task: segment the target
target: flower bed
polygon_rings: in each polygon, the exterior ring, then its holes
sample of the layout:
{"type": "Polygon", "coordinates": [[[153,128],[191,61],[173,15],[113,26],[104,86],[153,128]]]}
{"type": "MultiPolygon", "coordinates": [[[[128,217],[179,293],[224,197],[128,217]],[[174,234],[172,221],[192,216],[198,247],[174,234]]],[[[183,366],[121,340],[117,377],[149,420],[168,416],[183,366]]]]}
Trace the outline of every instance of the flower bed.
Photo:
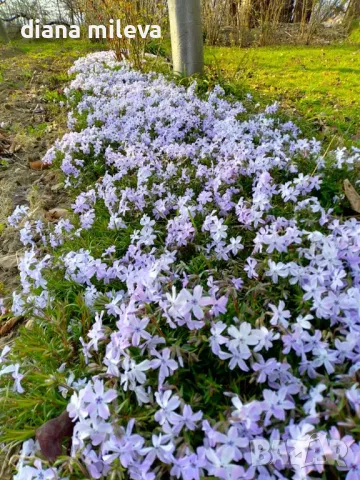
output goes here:
{"type": "MultiPolygon", "coordinates": [[[[13,295],[13,314],[38,316],[33,354],[23,355],[19,340],[10,353],[3,352],[2,381],[11,386],[15,378],[15,393],[9,394],[12,417],[21,418],[19,426],[28,426],[25,413],[35,395],[43,396],[47,420],[66,408],[75,425],[70,458],[61,457],[54,466],[46,466],[32,439],[25,443],[16,478],[116,478],[146,479],[167,478],[199,479],[208,476],[226,479],[322,478],[324,470],[353,479],[360,478],[360,451],[357,426],[360,409],[360,390],[355,382],[360,365],[360,222],[353,218],[342,218],[344,203],[340,193],[343,178],[357,178],[360,155],[339,150],[323,159],[319,142],[303,139],[295,124],[279,120],[276,103],[258,114],[249,94],[242,103],[226,97],[219,86],[204,97],[198,96],[196,83],[185,89],[159,75],[139,73],[114,60],[111,52],[100,52],[78,60],[72,70],[77,75],[66,92],[70,108],[69,131],[47,154],[44,161],[61,165],[69,189],[75,196],[72,218],[63,218],[54,226],[33,220],[26,209],[17,209],[9,220],[12,225],[21,224],[21,239],[28,249],[20,263],[22,291],[13,295]],[[53,357],[45,367],[38,352],[47,342],[40,337],[51,338],[53,357]],[[299,441],[307,443],[306,456],[297,462],[299,441]],[[277,457],[267,447],[278,440],[277,457]],[[293,441],[296,449],[283,450],[293,441]]],[[[6,438],[16,438],[10,430],[6,438]]]]}

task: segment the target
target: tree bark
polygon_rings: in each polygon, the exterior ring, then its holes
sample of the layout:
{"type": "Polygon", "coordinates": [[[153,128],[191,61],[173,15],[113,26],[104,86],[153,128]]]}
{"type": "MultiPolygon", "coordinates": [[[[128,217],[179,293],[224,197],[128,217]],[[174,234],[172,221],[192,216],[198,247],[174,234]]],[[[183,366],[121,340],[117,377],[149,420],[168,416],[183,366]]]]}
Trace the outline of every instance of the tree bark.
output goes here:
{"type": "Polygon", "coordinates": [[[284,7],[281,16],[280,21],[284,23],[292,23],[294,18],[294,9],[295,5],[294,4],[294,0],[286,0],[286,2],[284,2],[284,7]]]}
{"type": "Polygon", "coordinates": [[[345,19],[346,22],[350,22],[359,18],[360,18],[360,0],[350,0],[350,2],[348,8],[346,12],[345,19]]]}
{"type": "Polygon", "coordinates": [[[312,13],[314,5],[314,4],[313,0],[297,0],[295,7],[294,14],[294,23],[309,23],[312,13]]]}
{"type": "Polygon", "coordinates": [[[200,0],[168,0],[170,24],[173,64],[175,73],[190,76],[203,71],[203,39],[201,19],[201,9],[200,0]]]}
{"type": "Polygon", "coordinates": [[[9,41],[9,39],[7,31],[4,24],[2,20],[0,18],[0,39],[1,39],[6,43],[10,42],[9,41]]]}

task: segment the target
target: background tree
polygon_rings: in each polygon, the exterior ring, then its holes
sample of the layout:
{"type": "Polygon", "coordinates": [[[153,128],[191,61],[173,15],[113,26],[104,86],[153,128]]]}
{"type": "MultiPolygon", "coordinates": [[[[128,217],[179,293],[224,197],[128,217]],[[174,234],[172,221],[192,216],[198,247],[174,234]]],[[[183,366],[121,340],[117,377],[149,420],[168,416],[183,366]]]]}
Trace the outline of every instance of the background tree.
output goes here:
{"type": "Polygon", "coordinates": [[[9,39],[8,34],[3,21],[0,18],[0,40],[1,40],[6,43],[10,42],[9,41],[9,39]]]}
{"type": "MultiPolygon", "coordinates": [[[[0,17],[0,40],[3,40],[3,42],[8,43],[9,41],[9,39],[7,31],[5,27],[4,23],[0,17]]],[[[0,0],[0,6],[4,4],[5,2],[5,0],[0,0]]]]}
{"type": "Polygon", "coordinates": [[[9,37],[9,30],[20,30],[20,27],[26,23],[31,19],[39,19],[41,23],[50,25],[57,24],[69,25],[70,24],[82,24],[82,15],[80,5],[80,0],[57,0],[53,2],[42,2],[35,0],[0,0],[0,36],[4,41],[8,41],[9,37]]]}
{"type": "Polygon", "coordinates": [[[170,27],[174,72],[177,73],[190,76],[196,73],[201,73],[203,69],[203,38],[201,18],[201,5],[200,0],[168,0],[170,27]]]}
{"type": "Polygon", "coordinates": [[[346,13],[345,20],[348,25],[350,25],[353,20],[355,20],[360,19],[360,0],[350,0],[346,13]]]}

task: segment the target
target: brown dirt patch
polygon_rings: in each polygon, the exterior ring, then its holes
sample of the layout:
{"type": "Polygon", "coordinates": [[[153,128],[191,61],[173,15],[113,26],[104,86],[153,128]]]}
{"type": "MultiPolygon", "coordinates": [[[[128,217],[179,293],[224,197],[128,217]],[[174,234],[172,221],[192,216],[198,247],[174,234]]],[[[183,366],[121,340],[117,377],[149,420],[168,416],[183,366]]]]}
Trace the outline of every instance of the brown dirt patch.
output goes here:
{"type": "Polygon", "coordinates": [[[8,260],[12,256],[21,257],[22,247],[17,234],[13,229],[7,226],[7,218],[17,205],[27,205],[32,210],[36,209],[37,216],[43,217],[45,211],[60,206],[67,206],[68,200],[61,186],[61,176],[56,170],[38,171],[30,169],[29,162],[40,160],[59,135],[63,132],[66,122],[65,112],[46,99],[45,93],[52,90],[56,75],[64,75],[64,63],[57,63],[57,58],[33,58],[17,49],[2,47],[0,51],[1,64],[0,101],[0,296],[10,293],[18,285],[17,262],[8,260]],[[26,69],[23,65],[26,57],[26,69]]]}

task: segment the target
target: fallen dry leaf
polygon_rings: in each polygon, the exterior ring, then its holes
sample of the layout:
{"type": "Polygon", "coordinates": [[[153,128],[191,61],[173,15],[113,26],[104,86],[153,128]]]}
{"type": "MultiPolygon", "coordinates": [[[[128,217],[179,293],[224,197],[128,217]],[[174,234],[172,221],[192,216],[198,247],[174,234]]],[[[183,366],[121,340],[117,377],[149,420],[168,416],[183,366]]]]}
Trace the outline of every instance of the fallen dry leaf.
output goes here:
{"type": "Polygon", "coordinates": [[[0,258],[0,269],[7,270],[11,270],[17,267],[18,265],[17,255],[15,254],[11,255],[9,255],[1,257],[0,258]]]}
{"type": "Polygon", "coordinates": [[[30,169],[35,170],[43,170],[48,169],[50,168],[50,164],[43,163],[41,160],[36,160],[38,161],[34,161],[30,162],[29,167],[30,165],[30,169]]]}
{"type": "Polygon", "coordinates": [[[17,152],[21,149],[21,145],[17,144],[16,142],[12,142],[12,144],[11,144],[9,149],[9,153],[13,154],[17,152]]]}
{"type": "Polygon", "coordinates": [[[32,318],[30,318],[25,324],[25,328],[30,330],[35,324],[35,320],[32,318]]]}
{"type": "Polygon", "coordinates": [[[4,135],[0,133],[0,153],[4,155],[7,154],[9,154],[9,150],[10,146],[11,145],[9,141],[4,135]]]}
{"type": "Polygon", "coordinates": [[[36,431],[36,438],[39,443],[41,452],[48,461],[54,461],[62,454],[62,446],[63,440],[67,437],[71,438],[73,433],[74,424],[70,418],[68,412],[64,411],[60,416],[47,422],[36,431]]]}
{"type": "Polygon", "coordinates": [[[22,317],[14,317],[0,324],[0,337],[2,337],[8,335],[10,332],[21,319],[22,321],[22,317]]]}
{"type": "Polygon", "coordinates": [[[360,196],[347,178],[344,181],[344,188],[345,194],[350,203],[350,204],[352,208],[355,212],[360,213],[360,196]]]}
{"type": "Polygon", "coordinates": [[[67,209],[59,208],[54,208],[45,213],[44,216],[45,219],[50,222],[54,222],[69,215],[69,211],[67,209]]]}

